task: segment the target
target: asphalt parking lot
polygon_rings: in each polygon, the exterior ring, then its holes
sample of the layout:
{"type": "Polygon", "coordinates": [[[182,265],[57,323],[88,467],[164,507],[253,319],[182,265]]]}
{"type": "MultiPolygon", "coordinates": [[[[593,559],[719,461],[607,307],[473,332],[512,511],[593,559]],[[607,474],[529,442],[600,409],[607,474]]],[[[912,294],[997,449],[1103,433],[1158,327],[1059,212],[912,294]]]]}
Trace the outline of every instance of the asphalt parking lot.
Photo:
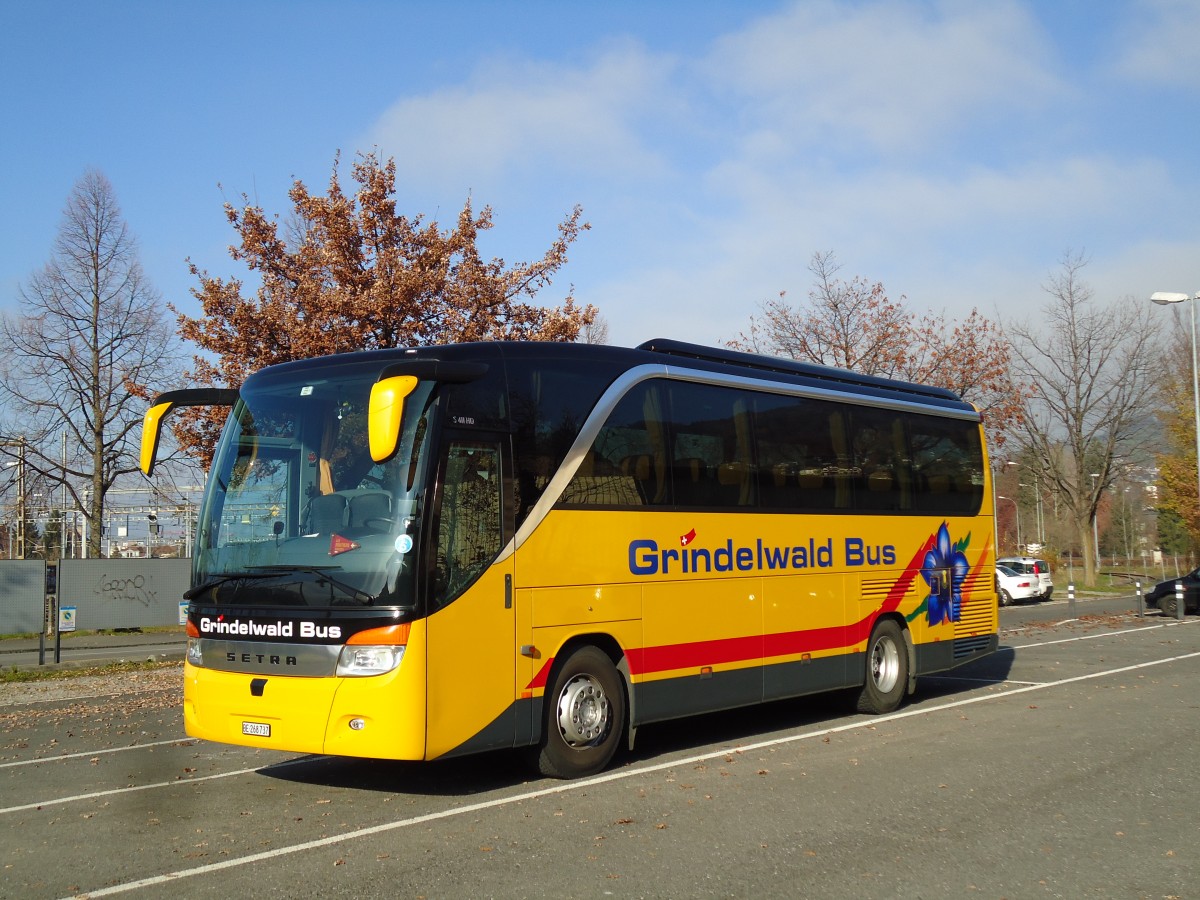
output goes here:
{"type": "Polygon", "coordinates": [[[877,718],[850,714],[841,695],[794,701],[642,729],[637,749],[600,777],[570,783],[533,779],[516,754],[495,754],[430,764],[391,763],[255,751],[187,740],[182,732],[178,680],[173,669],[114,686],[97,683],[26,701],[0,691],[1,896],[295,897],[329,893],[355,897],[714,897],[789,896],[1188,897],[1200,893],[1194,812],[1200,805],[1194,762],[1200,668],[1200,622],[1098,613],[1066,622],[1047,606],[1028,622],[1006,616],[1000,653],[948,676],[922,679],[918,694],[897,713],[877,718]]]}

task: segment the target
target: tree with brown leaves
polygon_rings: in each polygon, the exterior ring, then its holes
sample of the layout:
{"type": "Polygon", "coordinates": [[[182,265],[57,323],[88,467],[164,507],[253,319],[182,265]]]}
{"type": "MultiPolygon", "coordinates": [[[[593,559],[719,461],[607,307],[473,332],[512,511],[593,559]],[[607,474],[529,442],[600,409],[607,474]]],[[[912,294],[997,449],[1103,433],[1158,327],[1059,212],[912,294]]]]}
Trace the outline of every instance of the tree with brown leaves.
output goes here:
{"type": "Polygon", "coordinates": [[[931,314],[919,317],[905,306],[904,297],[892,301],[881,284],[857,277],[848,282],[837,277],[838,266],[831,252],[813,254],[809,269],[816,279],[807,306],[791,306],[782,292],[778,299],[762,303],[760,317],[752,317],[749,332],[728,343],[730,347],[948,388],[980,408],[993,447],[1002,446],[1019,417],[1027,391],[1016,385],[1009,375],[1010,348],[999,328],[974,310],[963,323],[952,323],[931,314]]]}
{"type": "Polygon", "coordinates": [[[1160,358],[1161,367],[1157,375],[1157,414],[1163,430],[1164,446],[1155,456],[1159,468],[1157,509],[1159,514],[1159,546],[1171,553],[1184,553],[1200,547],[1200,506],[1198,506],[1196,424],[1194,409],[1191,328],[1186,317],[1181,317],[1179,309],[1173,309],[1174,318],[1168,331],[1160,358]]]}
{"type": "MultiPolygon", "coordinates": [[[[189,263],[201,286],[193,292],[203,313],[195,319],[176,310],[181,335],[216,359],[195,358],[194,381],[235,388],[254,370],[274,363],[347,351],[495,339],[574,341],[598,314],[594,306],[576,307],[570,288],[560,307],[546,308],[531,302],[567,261],[567,249],[588,226],[578,206],[558,225],[559,235],[540,260],[507,266],[503,259],[483,260],[476,247],[479,234],[494,227],[491,207],[476,214],[468,198],[453,228],[443,231],[437,222],[396,213],[395,162],[361,154],[351,169],[358,190],[349,197],[340,184],[337,157],[326,193],[314,194],[298,179],[288,193],[293,206],[289,227],[281,234],[280,223],[246,198],[241,209],[226,203],[226,217],[239,236],[239,244],[230,248],[231,258],[245,265],[259,282],[253,296],[246,296],[241,279],[216,277],[189,263]]],[[[185,410],[175,431],[186,448],[206,459],[214,443],[216,420],[185,410]]]]}

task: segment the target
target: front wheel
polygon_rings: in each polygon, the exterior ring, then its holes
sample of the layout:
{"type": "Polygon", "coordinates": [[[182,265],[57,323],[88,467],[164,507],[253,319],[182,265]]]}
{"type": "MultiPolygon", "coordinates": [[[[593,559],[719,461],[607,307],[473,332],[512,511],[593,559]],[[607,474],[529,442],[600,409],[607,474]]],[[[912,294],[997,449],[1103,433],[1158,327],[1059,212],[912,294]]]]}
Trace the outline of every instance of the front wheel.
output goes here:
{"type": "Polygon", "coordinates": [[[886,619],[879,622],[874,629],[867,647],[865,682],[858,699],[857,710],[862,713],[882,714],[894,711],[903,699],[907,687],[909,659],[900,626],[893,619],[886,619]]]}
{"type": "Polygon", "coordinates": [[[1170,593],[1161,597],[1158,601],[1158,607],[1162,615],[1169,618],[1177,618],[1177,598],[1174,593],[1170,593]]]}
{"type": "Polygon", "coordinates": [[[621,678],[609,657],[596,647],[585,646],[573,653],[558,672],[551,691],[545,695],[546,718],[544,732],[537,759],[537,768],[544,776],[568,779],[595,774],[604,769],[613,757],[624,729],[626,710],[626,698],[621,678]]]}
{"type": "Polygon", "coordinates": [[[1002,588],[999,593],[999,605],[1002,607],[1007,607],[1013,604],[1012,598],[1008,591],[1002,588]]]}

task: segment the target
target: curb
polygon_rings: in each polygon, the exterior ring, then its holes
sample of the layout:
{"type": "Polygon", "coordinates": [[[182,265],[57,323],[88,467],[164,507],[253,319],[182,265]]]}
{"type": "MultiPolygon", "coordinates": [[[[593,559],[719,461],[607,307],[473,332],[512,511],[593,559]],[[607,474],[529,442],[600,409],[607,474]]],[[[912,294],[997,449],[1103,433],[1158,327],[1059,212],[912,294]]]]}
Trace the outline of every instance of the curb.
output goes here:
{"type": "Polygon", "coordinates": [[[68,661],[52,662],[53,650],[46,652],[47,660],[44,664],[28,663],[7,664],[0,660],[0,672],[69,672],[75,670],[100,669],[110,666],[128,663],[163,662],[183,662],[186,651],[182,650],[154,655],[129,654],[102,660],[68,661]]]}

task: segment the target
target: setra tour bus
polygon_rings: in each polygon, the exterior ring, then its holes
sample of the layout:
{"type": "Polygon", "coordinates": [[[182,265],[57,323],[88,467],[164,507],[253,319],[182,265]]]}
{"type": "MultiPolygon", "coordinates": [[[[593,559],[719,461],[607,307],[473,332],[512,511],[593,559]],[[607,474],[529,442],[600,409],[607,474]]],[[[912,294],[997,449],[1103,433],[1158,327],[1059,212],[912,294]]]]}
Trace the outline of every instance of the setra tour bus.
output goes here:
{"type": "Polygon", "coordinates": [[[186,626],[185,717],[187,734],[218,742],[300,752],[423,761],[492,749],[526,747],[545,776],[576,777],[600,771],[643,724],[834,689],[856,688],[858,710],[876,715],[894,710],[923,674],[944,671],[994,651],[998,643],[991,482],[978,410],[947,390],[727,350],[656,339],[633,349],[576,344],[496,342],[349,353],[270,366],[249,377],[238,391],[203,389],[163,393],[146,414],[141,467],[151,473],[164,415],[177,406],[232,405],[212,463],[199,516],[186,626]]]}

